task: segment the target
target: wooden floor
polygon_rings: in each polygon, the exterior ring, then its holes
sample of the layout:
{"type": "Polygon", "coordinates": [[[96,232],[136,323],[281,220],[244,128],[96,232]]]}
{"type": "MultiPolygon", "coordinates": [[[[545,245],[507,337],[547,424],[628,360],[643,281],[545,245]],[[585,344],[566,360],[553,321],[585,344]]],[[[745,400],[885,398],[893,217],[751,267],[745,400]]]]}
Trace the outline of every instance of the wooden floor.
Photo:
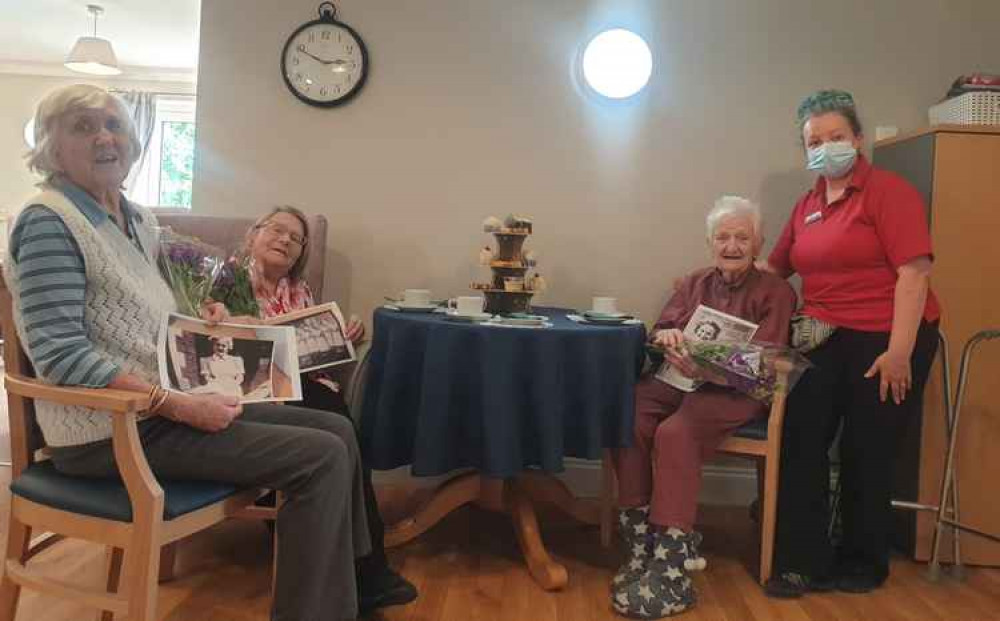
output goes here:
{"type": "MultiPolygon", "coordinates": [[[[590,621],[619,619],[608,606],[607,584],[617,562],[616,554],[600,547],[596,528],[577,525],[554,511],[542,511],[543,534],[551,552],[568,566],[569,586],[561,592],[547,593],[538,588],[521,565],[512,529],[503,516],[466,507],[454,513],[421,538],[389,554],[393,565],[416,584],[422,596],[410,606],[387,610],[375,618],[387,621],[501,621],[590,621]]],[[[965,584],[949,580],[933,585],[923,578],[924,566],[901,559],[894,561],[891,579],[883,589],[866,596],[838,594],[812,595],[797,601],[775,601],[764,596],[749,569],[756,566],[754,532],[744,509],[705,507],[701,515],[709,568],[694,578],[700,599],[697,608],[679,617],[688,621],[710,620],[747,621],[937,620],[976,621],[1000,618],[1000,570],[971,569],[965,584]]],[[[161,587],[159,605],[160,618],[171,621],[267,621],[270,577],[270,544],[265,530],[260,523],[230,522],[198,535],[182,543],[178,559],[178,579],[161,587]]],[[[59,575],[94,586],[100,586],[101,549],[83,542],[73,541],[58,544],[31,562],[51,566],[59,575]]],[[[17,621],[75,621],[95,618],[88,609],[70,606],[24,592],[17,621]]],[[[384,493],[386,518],[406,510],[413,496],[397,489],[384,493]]],[[[2,527],[7,518],[7,469],[0,468],[2,527]]]]}

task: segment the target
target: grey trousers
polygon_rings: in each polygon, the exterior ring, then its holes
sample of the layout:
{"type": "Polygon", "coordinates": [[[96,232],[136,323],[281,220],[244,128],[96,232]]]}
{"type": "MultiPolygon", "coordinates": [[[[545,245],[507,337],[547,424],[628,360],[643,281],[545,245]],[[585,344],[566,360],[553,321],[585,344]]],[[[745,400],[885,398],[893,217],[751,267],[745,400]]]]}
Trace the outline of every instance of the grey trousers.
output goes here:
{"type": "MultiPolygon", "coordinates": [[[[146,457],[154,473],[161,479],[207,480],[270,488],[283,492],[285,499],[277,518],[278,556],[272,620],[277,621],[338,621],[357,617],[357,595],[354,560],[370,553],[370,539],[365,512],[360,454],[351,422],[331,413],[286,405],[249,404],[231,426],[218,433],[208,433],[158,417],[140,423],[139,430],[146,457]]],[[[117,477],[110,439],[80,446],[56,448],[51,452],[55,467],[66,474],[96,477],[117,477]]]]}

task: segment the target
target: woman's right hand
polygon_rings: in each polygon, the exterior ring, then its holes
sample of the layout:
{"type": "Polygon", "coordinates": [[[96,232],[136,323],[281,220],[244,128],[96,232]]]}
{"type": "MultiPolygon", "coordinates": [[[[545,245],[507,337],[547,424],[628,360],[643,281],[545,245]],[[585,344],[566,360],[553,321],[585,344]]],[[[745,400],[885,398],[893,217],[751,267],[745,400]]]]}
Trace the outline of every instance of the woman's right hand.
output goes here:
{"type": "Polygon", "coordinates": [[[242,406],[236,397],[217,394],[203,394],[195,395],[171,392],[159,413],[166,418],[211,433],[219,432],[227,428],[242,412],[242,406]]]}
{"type": "Polygon", "coordinates": [[[666,349],[681,350],[684,345],[685,339],[682,331],[677,329],[662,329],[653,334],[653,344],[666,349]]]}

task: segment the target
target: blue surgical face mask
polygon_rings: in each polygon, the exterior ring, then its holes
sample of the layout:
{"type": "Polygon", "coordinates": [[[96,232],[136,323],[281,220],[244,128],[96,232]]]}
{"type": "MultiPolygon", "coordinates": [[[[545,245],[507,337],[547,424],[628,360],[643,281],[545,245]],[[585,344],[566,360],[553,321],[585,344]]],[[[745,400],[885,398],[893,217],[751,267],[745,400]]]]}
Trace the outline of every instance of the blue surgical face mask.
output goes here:
{"type": "Polygon", "coordinates": [[[807,169],[820,172],[825,178],[840,178],[851,170],[857,158],[857,150],[850,141],[840,141],[838,142],[829,142],[807,149],[808,162],[807,169]]]}

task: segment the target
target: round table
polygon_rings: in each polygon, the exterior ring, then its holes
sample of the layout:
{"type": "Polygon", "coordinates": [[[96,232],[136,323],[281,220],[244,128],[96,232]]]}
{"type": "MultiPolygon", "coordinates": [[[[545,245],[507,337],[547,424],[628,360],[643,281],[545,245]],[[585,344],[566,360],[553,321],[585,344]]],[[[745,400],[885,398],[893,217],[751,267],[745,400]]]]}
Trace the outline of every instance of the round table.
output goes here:
{"type": "Polygon", "coordinates": [[[374,328],[361,417],[361,442],[367,465],[377,470],[409,465],[414,476],[433,476],[471,467],[476,472],[449,481],[417,515],[387,532],[387,545],[397,545],[420,534],[453,509],[468,502],[513,512],[521,544],[533,575],[548,589],[565,585],[565,570],[550,561],[537,535],[537,525],[528,497],[551,499],[584,521],[598,521],[594,508],[577,502],[559,481],[543,474],[563,471],[565,457],[601,459],[608,449],[631,444],[634,404],[633,388],[644,363],[646,330],[642,324],[600,325],[576,323],[567,318],[568,309],[534,307],[532,312],[546,316],[551,325],[539,329],[456,322],[439,313],[410,313],[381,308],[374,313],[374,328]]]}

